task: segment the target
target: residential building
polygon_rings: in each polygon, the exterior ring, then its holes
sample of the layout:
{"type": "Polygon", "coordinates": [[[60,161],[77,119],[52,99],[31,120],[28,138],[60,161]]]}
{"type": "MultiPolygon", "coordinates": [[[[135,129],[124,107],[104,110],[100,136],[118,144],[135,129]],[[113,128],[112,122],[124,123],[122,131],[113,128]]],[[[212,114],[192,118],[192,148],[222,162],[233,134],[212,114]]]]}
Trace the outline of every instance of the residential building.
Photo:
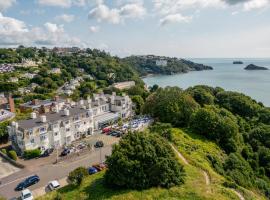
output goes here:
{"type": "Polygon", "coordinates": [[[4,121],[8,119],[10,119],[16,116],[15,115],[15,114],[7,110],[0,109],[0,122],[4,121]]]}
{"type": "Polygon", "coordinates": [[[8,94],[3,94],[5,95],[1,95],[0,98],[0,109],[8,110],[9,111],[13,113],[15,113],[15,106],[13,98],[8,94]]]}
{"type": "Polygon", "coordinates": [[[61,146],[70,144],[74,141],[84,137],[90,136],[96,133],[96,131],[107,125],[117,121],[120,118],[128,118],[133,114],[132,109],[132,100],[126,95],[118,96],[114,93],[111,95],[106,95],[102,94],[95,94],[93,97],[86,100],[81,100],[74,105],[70,102],[67,102],[61,111],[57,105],[51,112],[50,112],[39,115],[35,112],[31,113],[31,118],[26,120],[22,120],[12,123],[8,128],[9,135],[13,147],[19,154],[26,150],[39,148],[43,150],[50,148],[57,148],[61,146]]]}
{"type": "Polygon", "coordinates": [[[132,87],[133,86],[135,86],[135,82],[133,81],[126,81],[124,82],[118,82],[113,84],[112,86],[116,88],[121,90],[124,89],[128,89],[132,87]]]}
{"type": "Polygon", "coordinates": [[[52,68],[49,72],[49,73],[54,74],[60,74],[61,73],[61,69],[59,68],[52,68]]]}
{"type": "Polygon", "coordinates": [[[10,77],[9,80],[9,82],[17,83],[18,82],[18,78],[16,77],[10,77]]]}
{"type": "Polygon", "coordinates": [[[15,71],[15,69],[13,65],[9,64],[0,64],[0,73],[4,73],[11,72],[15,71]]]}
{"type": "Polygon", "coordinates": [[[156,65],[158,66],[162,66],[166,67],[167,65],[167,60],[159,59],[161,60],[156,60],[156,65]]]}

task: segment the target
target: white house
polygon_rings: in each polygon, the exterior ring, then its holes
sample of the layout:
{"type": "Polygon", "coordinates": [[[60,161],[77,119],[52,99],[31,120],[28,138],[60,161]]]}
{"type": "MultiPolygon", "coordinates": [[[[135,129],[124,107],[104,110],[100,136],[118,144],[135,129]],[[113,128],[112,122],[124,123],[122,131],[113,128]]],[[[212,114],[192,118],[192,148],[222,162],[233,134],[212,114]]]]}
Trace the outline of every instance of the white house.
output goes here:
{"type": "Polygon", "coordinates": [[[86,100],[81,100],[74,105],[66,103],[60,111],[57,106],[52,112],[37,115],[35,112],[31,113],[31,118],[26,120],[15,121],[8,127],[8,131],[13,148],[19,153],[21,153],[26,150],[39,148],[44,150],[70,144],[70,143],[83,137],[90,136],[107,124],[117,121],[120,118],[125,118],[129,117],[133,114],[132,109],[132,100],[126,95],[122,96],[118,96],[114,93],[111,95],[106,95],[102,94],[95,94],[93,98],[89,98],[86,100]]]}

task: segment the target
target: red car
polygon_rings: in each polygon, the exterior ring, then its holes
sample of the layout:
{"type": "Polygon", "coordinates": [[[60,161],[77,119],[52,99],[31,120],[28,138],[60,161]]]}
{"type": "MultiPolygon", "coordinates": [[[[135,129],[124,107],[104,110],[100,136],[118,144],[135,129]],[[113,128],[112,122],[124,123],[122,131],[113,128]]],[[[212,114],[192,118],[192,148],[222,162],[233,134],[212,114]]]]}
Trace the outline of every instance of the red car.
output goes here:
{"type": "Polygon", "coordinates": [[[111,130],[111,128],[109,127],[104,128],[102,129],[102,133],[107,134],[109,134],[111,130]]]}

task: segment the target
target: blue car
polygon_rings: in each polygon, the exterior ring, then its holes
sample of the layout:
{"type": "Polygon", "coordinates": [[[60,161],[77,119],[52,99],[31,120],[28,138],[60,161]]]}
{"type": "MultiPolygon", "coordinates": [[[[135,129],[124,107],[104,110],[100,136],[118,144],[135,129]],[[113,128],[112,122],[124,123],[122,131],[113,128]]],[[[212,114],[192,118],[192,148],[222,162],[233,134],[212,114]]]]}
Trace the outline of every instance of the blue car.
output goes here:
{"type": "Polygon", "coordinates": [[[33,176],[31,176],[27,178],[16,186],[15,190],[18,191],[20,191],[26,188],[39,182],[40,180],[39,176],[35,175],[33,176]]]}
{"type": "Polygon", "coordinates": [[[94,167],[90,167],[88,170],[88,172],[90,175],[93,174],[97,173],[99,171],[94,167]]]}

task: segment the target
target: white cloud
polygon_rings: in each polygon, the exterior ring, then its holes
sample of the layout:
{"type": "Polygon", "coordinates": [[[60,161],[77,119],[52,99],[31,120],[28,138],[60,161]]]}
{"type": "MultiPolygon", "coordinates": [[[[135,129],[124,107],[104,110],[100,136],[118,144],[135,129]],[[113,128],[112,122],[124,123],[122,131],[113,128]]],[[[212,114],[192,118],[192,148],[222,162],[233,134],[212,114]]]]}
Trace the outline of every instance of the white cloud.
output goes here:
{"type": "Polygon", "coordinates": [[[54,6],[58,7],[67,8],[71,7],[72,5],[79,6],[85,6],[86,4],[86,0],[38,0],[38,2],[40,5],[49,6],[54,6]]]}
{"type": "Polygon", "coordinates": [[[99,22],[105,21],[114,24],[120,24],[118,23],[123,22],[127,18],[140,18],[144,16],[146,12],[146,11],[142,4],[140,3],[136,3],[126,4],[122,6],[119,8],[110,8],[101,1],[98,5],[89,12],[88,17],[90,19],[95,19],[99,22]]]}
{"type": "Polygon", "coordinates": [[[74,15],[62,14],[63,15],[59,15],[55,17],[55,20],[58,21],[63,21],[67,23],[69,23],[73,21],[75,17],[74,15]]]}
{"type": "Polygon", "coordinates": [[[187,23],[191,21],[192,19],[192,17],[186,16],[182,16],[182,15],[178,13],[179,14],[174,14],[168,15],[161,19],[160,20],[160,25],[163,26],[173,23],[187,23]]]}
{"type": "Polygon", "coordinates": [[[131,4],[127,4],[120,8],[120,15],[126,16],[127,17],[136,18],[143,17],[146,13],[146,11],[142,4],[138,4],[135,3],[131,4]]]}
{"type": "Polygon", "coordinates": [[[89,19],[97,19],[98,22],[105,21],[110,22],[108,23],[116,24],[120,23],[121,18],[120,17],[119,11],[116,9],[111,9],[106,6],[107,5],[101,4],[91,10],[88,15],[89,19]]]}
{"type": "Polygon", "coordinates": [[[13,5],[15,2],[16,4],[16,0],[0,0],[0,11],[3,11],[7,9],[13,5]]]}
{"type": "Polygon", "coordinates": [[[53,23],[47,22],[43,26],[39,27],[34,27],[28,26],[22,21],[12,18],[3,16],[0,12],[0,46],[11,46],[23,44],[24,45],[34,45],[57,46],[81,46],[85,45],[77,38],[69,35],[65,32],[63,25],[58,25],[53,23]]]}
{"type": "Polygon", "coordinates": [[[97,26],[90,26],[89,28],[90,32],[95,33],[99,32],[100,28],[97,26]]]}
{"type": "Polygon", "coordinates": [[[244,5],[244,9],[245,11],[249,11],[255,9],[260,9],[265,7],[269,5],[270,3],[270,1],[268,0],[249,0],[251,1],[246,1],[248,2],[244,3],[243,7],[244,5]]]}

